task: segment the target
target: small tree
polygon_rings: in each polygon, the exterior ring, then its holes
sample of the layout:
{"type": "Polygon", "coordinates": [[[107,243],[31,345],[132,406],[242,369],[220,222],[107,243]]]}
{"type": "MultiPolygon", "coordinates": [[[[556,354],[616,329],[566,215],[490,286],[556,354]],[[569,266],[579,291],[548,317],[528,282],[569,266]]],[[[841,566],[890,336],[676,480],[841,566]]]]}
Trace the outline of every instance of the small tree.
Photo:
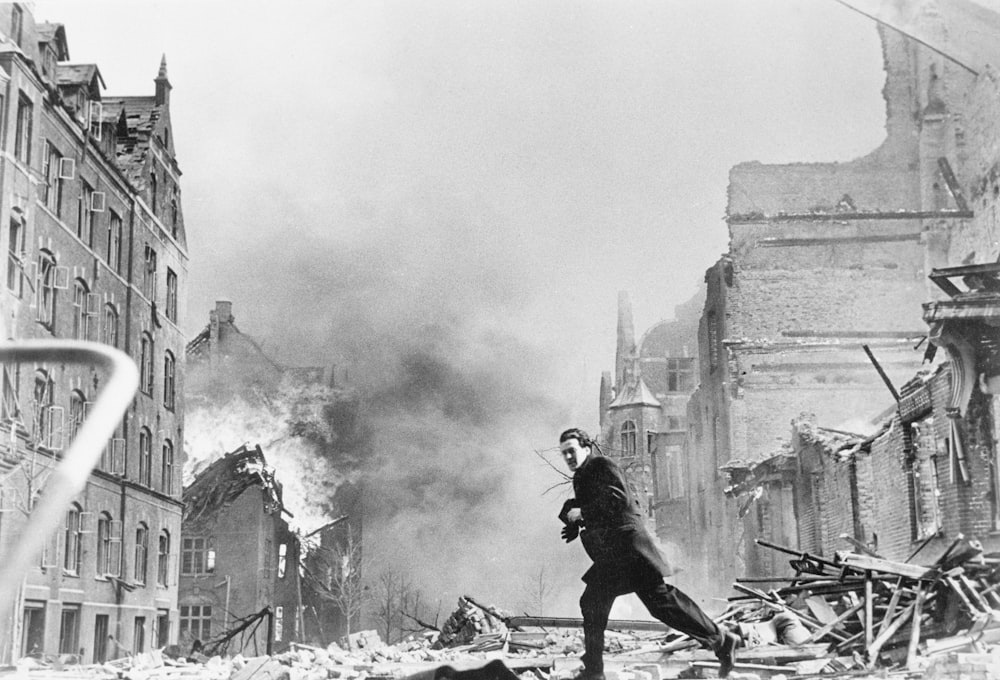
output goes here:
{"type": "Polygon", "coordinates": [[[545,565],[541,565],[526,578],[522,586],[522,594],[524,598],[524,608],[534,615],[540,615],[544,614],[547,601],[555,588],[551,573],[547,570],[545,565]]]}
{"type": "Polygon", "coordinates": [[[332,603],[344,619],[347,637],[351,634],[353,623],[360,614],[369,595],[369,590],[364,580],[367,569],[359,532],[350,526],[343,535],[333,542],[331,547],[316,547],[312,552],[313,569],[308,572],[307,579],[318,596],[332,603]]]}

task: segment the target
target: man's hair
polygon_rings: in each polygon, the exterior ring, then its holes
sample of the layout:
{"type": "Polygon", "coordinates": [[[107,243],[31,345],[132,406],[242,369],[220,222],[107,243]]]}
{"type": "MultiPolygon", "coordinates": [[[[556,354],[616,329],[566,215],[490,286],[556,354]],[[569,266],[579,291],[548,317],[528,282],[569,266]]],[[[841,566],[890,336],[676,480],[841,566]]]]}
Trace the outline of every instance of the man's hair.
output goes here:
{"type": "Polygon", "coordinates": [[[571,439],[577,439],[581,447],[593,448],[595,443],[586,432],[579,428],[571,428],[566,430],[560,435],[559,442],[560,444],[571,439]]]}

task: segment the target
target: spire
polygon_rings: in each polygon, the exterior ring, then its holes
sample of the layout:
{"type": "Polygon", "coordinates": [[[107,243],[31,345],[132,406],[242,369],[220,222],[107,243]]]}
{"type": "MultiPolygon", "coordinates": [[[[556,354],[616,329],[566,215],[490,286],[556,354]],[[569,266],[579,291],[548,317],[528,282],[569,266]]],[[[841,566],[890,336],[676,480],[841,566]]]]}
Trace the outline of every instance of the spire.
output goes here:
{"type": "Polygon", "coordinates": [[[631,306],[627,292],[621,291],[618,298],[618,317],[615,375],[615,383],[619,390],[623,387],[624,375],[627,367],[631,368],[630,362],[635,353],[635,336],[631,306]]]}
{"type": "Polygon", "coordinates": [[[159,106],[169,105],[169,93],[172,88],[167,75],[167,67],[165,54],[163,53],[157,76],[154,81],[156,86],[155,104],[159,106]]]}

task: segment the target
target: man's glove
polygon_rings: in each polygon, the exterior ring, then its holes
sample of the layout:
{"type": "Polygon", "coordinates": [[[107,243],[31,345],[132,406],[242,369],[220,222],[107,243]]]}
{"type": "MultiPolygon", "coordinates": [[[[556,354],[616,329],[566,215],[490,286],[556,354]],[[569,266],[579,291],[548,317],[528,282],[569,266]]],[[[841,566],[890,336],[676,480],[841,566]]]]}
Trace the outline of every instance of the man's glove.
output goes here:
{"type": "Polygon", "coordinates": [[[558,517],[564,524],[569,524],[568,513],[569,515],[570,510],[578,507],[577,503],[575,499],[572,498],[565,501],[558,517]]]}
{"type": "Polygon", "coordinates": [[[578,526],[574,524],[569,524],[562,526],[561,535],[565,542],[570,543],[578,537],[580,531],[578,526]]]}

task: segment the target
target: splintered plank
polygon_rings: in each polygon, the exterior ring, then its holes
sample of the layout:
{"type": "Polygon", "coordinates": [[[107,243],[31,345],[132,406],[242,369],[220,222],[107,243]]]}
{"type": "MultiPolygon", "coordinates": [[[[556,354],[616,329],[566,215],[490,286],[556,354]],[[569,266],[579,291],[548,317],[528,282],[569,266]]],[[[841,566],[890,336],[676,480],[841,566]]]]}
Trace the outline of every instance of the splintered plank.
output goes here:
{"type": "Polygon", "coordinates": [[[843,556],[843,562],[860,570],[868,570],[892,574],[912,579],[928,578],[933,572],[925,567],[871,557],[854,553],[850,553],[843,556]]]}

